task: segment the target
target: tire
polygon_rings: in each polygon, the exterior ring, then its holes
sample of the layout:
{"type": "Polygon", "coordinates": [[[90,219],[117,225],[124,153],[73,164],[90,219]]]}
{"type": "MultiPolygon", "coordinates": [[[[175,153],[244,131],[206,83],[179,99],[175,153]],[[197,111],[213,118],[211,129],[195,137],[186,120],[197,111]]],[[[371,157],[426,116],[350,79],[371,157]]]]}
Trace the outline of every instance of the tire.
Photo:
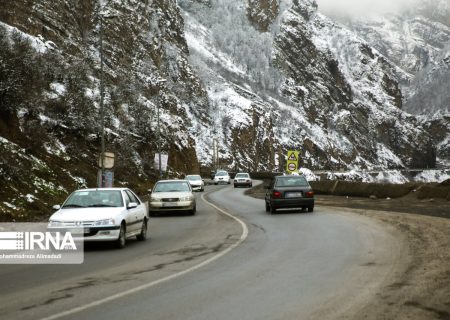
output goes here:
{"type": "Polygon", "coordinates": [[[125,247],[126,243],[126,226],[124,222],[123,221],[120,227],[119,236],[117,240],[116,241],[116,247],[119,249],[121,249],[125,247]]]}
{"type": "Polygon", "coordinates": [[[265,204],[265,208],[266,212],[270,212],[270,207],[268,203],[266,201],[265,204]]]}
{"type": "Polygon", "coordinates": [[[140,234],[136,236],[137,240],[141,241],[145,241],[147,237],[147,219],[143,219],[145,220],[143,221],[140,234]]]}
{"type": "Polygon", "coordinates": [[[151,217],[155,217],[158,216],[158,213],[154,211],[150,211],[152,212],[149,212],[149,216],[151,217]]]}
{"type": "Polygon", "coordinates": [[[313,212],[314,211],[314,207],[313,206],[309,206],[311,207],[308,207],[308,212],[313,212]]]}
{"type": "Polygon", "coordinates": [[[191,215],[195,215],[196,213],[196,204],[193,209],[189,211],[190,216],[191,215]]]}
{"type": "Polygon", "coordinates": [[[275,207],[272,205],[270,205],[270,213],[272,214],[276,214],[276,207],[275,207]]]}

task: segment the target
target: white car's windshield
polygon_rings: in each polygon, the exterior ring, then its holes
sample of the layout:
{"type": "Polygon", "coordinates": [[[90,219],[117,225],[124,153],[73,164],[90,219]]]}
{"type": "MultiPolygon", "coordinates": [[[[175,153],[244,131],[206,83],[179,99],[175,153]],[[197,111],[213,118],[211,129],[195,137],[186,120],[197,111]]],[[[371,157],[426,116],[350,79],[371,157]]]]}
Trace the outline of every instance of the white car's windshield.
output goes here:
{"type": "Polygon", "coordinates": [[[190,176],[186,176],[186,179],[190,181],[196,181],[201,180],[201,176],[197,175],[188,175],[190,176]]]}
{"type": "Polygon", "coordinates": [[[226,176],[229,174],[226,172],[220,172],[216,173],[216,176],[226,176]]]}
{"type": "Polygon", "coordinates": [[[77,191],[71,194],[62,207],[63,208],[74,208],[97,207],[123,207],[123,201],[121,191],[117,190],[84,190],[82,191],[77,191]]]}
{"type": "Polygon", "coordinates": [[[189,192],[190,190],[189,184],[186,182],[181,182],[183,181],[179,182],[158,182],[155,186],[153,192],[189,192]]]}

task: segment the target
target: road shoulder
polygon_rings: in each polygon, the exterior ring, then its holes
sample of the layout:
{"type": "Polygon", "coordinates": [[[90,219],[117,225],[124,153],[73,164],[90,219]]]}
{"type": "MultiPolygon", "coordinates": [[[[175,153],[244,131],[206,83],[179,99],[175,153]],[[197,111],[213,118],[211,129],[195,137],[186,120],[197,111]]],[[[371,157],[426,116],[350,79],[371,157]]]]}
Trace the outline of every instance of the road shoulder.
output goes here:
{"type": "Polygon", "coordinates": [[[385,284],[367,305],[361,308],[352,318],[357,319],[450,319],[449,291],[450,285],[450,220],[448,219],[411,214],[361,209],[345,209],[351,214],[361,215],[375,219],[401,232],[405,238],[409,253],[408,264],[404,273],[398,275],[395,282],[385,284]]]}

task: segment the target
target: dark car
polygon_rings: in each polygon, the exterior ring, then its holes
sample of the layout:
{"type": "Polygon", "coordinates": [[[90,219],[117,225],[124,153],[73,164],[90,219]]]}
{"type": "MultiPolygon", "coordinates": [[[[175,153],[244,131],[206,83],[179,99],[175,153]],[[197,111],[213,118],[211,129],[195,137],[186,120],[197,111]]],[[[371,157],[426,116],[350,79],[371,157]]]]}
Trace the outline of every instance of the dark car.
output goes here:
{"type": "Polygon", "coordinates": [[[309,183],[303,175],[296,176],[294,175],[289,175],[285,176],[279,176],[275,177],[267,188],[268,189],[265,198],[266,211],[275,214],[277,209],[300,209],[304,210],[308,208],[308,212],[313,212],[314,208],[314,193],[309,183]]]}

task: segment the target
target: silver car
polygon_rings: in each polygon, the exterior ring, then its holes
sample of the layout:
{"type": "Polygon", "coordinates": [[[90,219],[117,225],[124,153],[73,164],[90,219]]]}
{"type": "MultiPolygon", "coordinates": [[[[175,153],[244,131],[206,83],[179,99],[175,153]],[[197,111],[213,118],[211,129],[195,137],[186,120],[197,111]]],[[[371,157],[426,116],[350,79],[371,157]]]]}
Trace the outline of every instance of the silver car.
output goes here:
{"type": "Polygon", "coordinates": [[[204,182],[200,175],[187,175],[185,178],[190,184],[194,192],[195,191],[204,191],[204,182]]]}
{"type": "Polygon", "coordinates": [[[247,173],[237,173],[234,178],[233,180],[234,182],[234,186],[235,188],[241,186],[253,187],[252,186],[252,180],[249,174],[247,173]]]}
{"type": "Polygon", "coordinates": [[[192,215],[196,214],[196,200],[190,183],[186,180],[161,180],[156,183],[151,191],[149,205],[149,216],[155,216],[164,212],[182,211],[192,215]]]}
{"type": "Polygon", "coordinates": [[[220,183],[226,184],[230,184],[231,183],[230,181],[231,179],[228,173],[229,172],[223,171],[218,171],[215,175],[214,179],[213,180],[214,184],[217,185],[220,183]]]}

